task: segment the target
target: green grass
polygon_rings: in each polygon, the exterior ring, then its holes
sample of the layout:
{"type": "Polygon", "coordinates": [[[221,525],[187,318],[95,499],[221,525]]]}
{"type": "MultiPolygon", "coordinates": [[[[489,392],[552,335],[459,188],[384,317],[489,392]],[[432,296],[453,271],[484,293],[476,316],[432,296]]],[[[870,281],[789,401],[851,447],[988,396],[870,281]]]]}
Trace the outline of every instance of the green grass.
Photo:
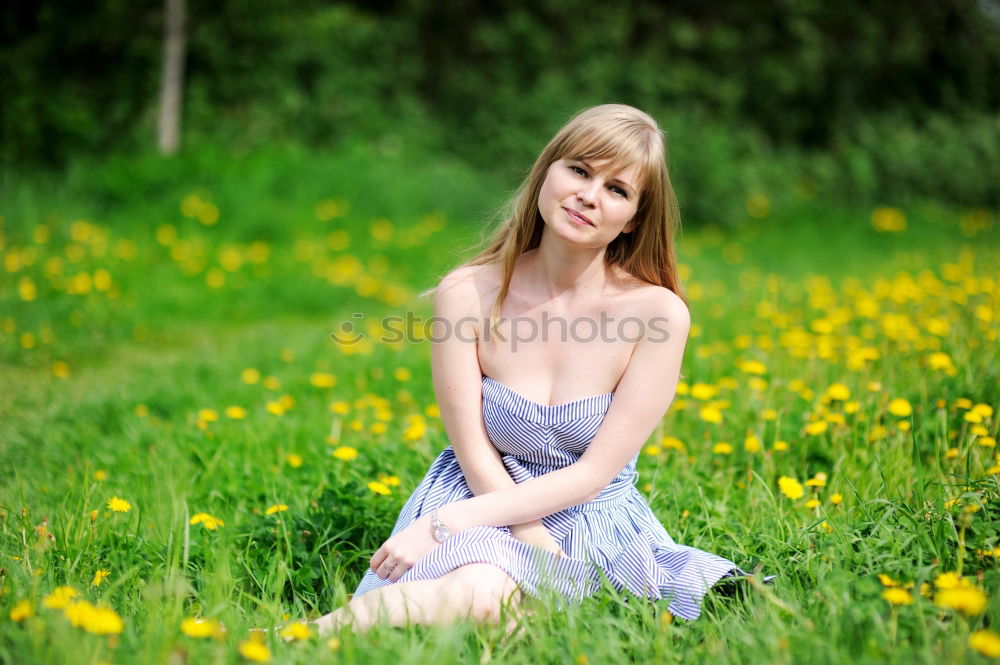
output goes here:
{"type": "MultiPolygon", "coordinates": [[[[0,204],[0,456],[0,663],[237,662],[248,628],[324,613],[343,602],[446,437],[434,412],[427,343],[339,347],[328,335],[357,311],[369,322],[409,309],[427,317],[429,304],[416,299],[482,231],[482,219],[516,183],[403,153],[377,154],[360,148],[316,155],[287,147],[235,157],[204,148],[178,162],[136,157],[79,165],[62,178],[7,175],[0,204]],[[125,624],[120,637],[91,635],[42,602],[60,584],[115,610],[125,624]],[[181,634],[181,620],[194,615],[221,619],[226,638],[199,640],[181,634]],[[9,617],[18,601],[28,601],[35,615],[18,622],[9,617]],[[216,531],[189,522],[199,512],[224,521],[216,531]],[[367,483],[397,477],[389,495],[375,494],[367,483]],[[113,513],[105,507],[113,495],[131,502],[130,512],[113,513]],[[207,201],[220,210],[214,225],[197,220],[207,201]],[[359,452],[350,462],[331,455],[343,445],[359,452]],[[90,583],[99,568],[111,573],[97,588],[90,583]],[[231,405],[247,411],[241,420],[225,415],[231,405]],[[242,380],[247,368],[259,370],[259,382],[242,380]],[[406,436],[415,418],[426,427],[406,436]]],[[[995,447],[997,414],[971,424],[966,403],[1000,407],[997,346],[1000,250],[991,227],[977,232],[964,213],[926,204],[907,207],[905,232],[876,233],[867,210],[847,210],[812,200],[729,229],[692,226],[679,241],[695,324],[684,364],[685,387],[640,460],[640,487],[674,539],[780,576],[774,589],[746,588],[735,599],[709,594],[699,621],[670,620],[665,607],[635,603],[608,590],[571,612],[537,611],[517,638],[487,627],[378,629],[366,636],[341,635],[335,654],[324,640],[270,644],[274,662],[461,662],[974,663],[985,659],[969,646],[969,634],[1000,619],[998,557],[982,554],[999,546],[995,447]],[[957,569],[990,597],[986,609],[967,616],[919,594],[920,585],[957,569]],[[881,597],[880,573],[913,584],[913,604],[894,607],[881,597]],[[779,476],[804,481],[826,472],[826,484],[792,500],[779,490],[779,476]],[[899,397],[913,406],[909,417],[891,415],[888,404],[899,397]],[[833,383],[846,385],[848,401],[826,398],[833,383]],[[930,366],[934,352],[946,353],[952,369],[930,366]],[[722,412],[719,424],[701,417],[706,404],[722,412]],[[761,451],[745,450],[748,435],[758,438],[761,451]],[[711,452],[724,441],[734,446],[731,455],[711,452]],[[805,426],[821,421],[827,430],[809,435],[805,426]],[[764,364],[764,375],[751,373],[750,359],[764,364]]]]}

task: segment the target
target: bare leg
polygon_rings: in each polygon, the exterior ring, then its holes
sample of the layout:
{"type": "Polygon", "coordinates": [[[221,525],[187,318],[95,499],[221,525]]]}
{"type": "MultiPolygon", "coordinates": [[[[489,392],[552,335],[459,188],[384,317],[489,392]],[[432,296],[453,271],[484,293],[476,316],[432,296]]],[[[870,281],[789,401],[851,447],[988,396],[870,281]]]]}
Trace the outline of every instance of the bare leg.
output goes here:
{"type": "MultiPolygon", "coordinates": [[[[511,610],[515,610],[522,594],[516,587],[516,582],[501,569],[490,564],[466,564],[437,579],[398,583],[370,591],[353,600],[347,605],[318,619],[314,624],[321,635],[337,630],[349,624],[355,632],[364,632],[381,619],[391,626],[401,626],[409,624],[446,625],[465,619],[494,624],[499,622],[502,608],[505,604],[511,610]]],[[[513,616],[508,622],[508,629],[512,628],[513,616]]]]}

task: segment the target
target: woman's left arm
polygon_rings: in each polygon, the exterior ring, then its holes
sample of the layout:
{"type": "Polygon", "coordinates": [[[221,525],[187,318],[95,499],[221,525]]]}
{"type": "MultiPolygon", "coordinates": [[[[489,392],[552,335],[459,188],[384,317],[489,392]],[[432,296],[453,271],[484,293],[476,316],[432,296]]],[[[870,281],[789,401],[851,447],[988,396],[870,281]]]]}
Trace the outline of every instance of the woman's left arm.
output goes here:
{"type": "MultiPolygon", "coordinates": [[[[676,392],[684,350],[690,327],[690,315],[683,301],[669,290],[658,290],[649,314],[644,317],[647,329],[635,349],[600,428],[585,452],[578,461],[566,467],[506,488],[448,504],[440,508],[439,517],[453,532],[476,526],[500,526],[530,522],[573,506],[585,503],[596,497],[639,451],[669,408],[676,392]]],[[[430,515],[425,515],[384,543],[373,557],[373,568],[387,560],[387,568],[398,563],[408,568],[437,545],[431,536],[430,515]]]]}

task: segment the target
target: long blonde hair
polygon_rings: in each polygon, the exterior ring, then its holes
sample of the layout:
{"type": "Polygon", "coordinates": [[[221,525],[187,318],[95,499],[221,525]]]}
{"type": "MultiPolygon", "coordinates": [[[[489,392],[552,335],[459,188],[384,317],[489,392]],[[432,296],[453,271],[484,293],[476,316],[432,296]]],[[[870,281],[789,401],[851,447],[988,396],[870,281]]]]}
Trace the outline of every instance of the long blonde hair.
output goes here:
{"type": "Polygon", "coordinates": [[[539,156],[528,175],[498,215],[502,221],[475,250],[475,256],[455,268],[499,263],[504,277],[490,316],[490,328],[495,329],[518,256],[539,246],[544,223],[538,208],[539,192],[551,164],[559,159],[594,160],[610,159],[609,169],[625,169],[637,165],[639,173],[639,202],[633,231],[621,234],[609,243],[605,252],[606,266],[617,265],[636,278],[671,290],[687,303],[677,273],[674,238],[680,222],[679,208],[667,169],[664,134],[652,117],[633,107],[620,104],[606,104],[585,109],[569,120],[552,139],[539,156]]]}

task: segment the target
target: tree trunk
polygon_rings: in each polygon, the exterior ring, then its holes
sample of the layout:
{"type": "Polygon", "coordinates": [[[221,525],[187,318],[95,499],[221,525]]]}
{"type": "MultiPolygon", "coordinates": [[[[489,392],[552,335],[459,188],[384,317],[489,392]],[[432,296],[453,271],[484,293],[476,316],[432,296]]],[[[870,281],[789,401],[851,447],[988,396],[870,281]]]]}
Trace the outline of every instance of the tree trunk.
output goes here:
{"type": "Polygon", "coordinates": [[[163,70],[158,127],[158,143],[161,154],[169,156],[175,153],[179,147],[183,97],[185,45],[185,0],[165,0],[165,17],[163,70]]]}

